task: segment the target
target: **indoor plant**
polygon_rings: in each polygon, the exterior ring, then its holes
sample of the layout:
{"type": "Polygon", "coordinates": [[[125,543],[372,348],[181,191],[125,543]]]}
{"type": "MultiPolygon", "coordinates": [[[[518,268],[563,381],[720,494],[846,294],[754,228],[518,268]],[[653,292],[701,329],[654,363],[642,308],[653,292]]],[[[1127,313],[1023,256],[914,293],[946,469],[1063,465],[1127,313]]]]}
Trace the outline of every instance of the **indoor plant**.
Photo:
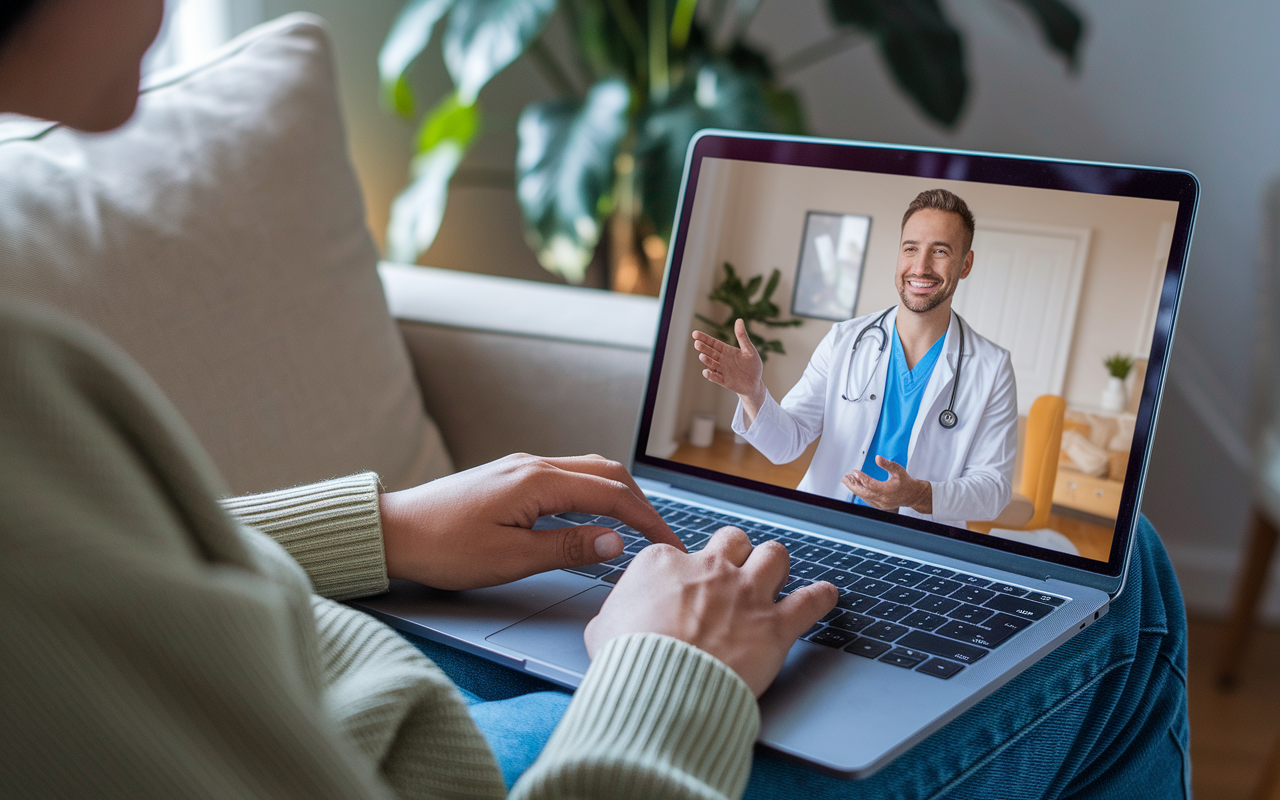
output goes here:
{"type": "Polygon", "coordinates": [[[770,327],[795,327],[804,323],[801,319],[776,320],[781,312],[771,298],[778,285],[781,275],[780,270],[774,269],[758,300],[753,300],[752,296],[761,288],[763,276],[755,276],[744,284],[730,263],[724,262],[725,278],[708,296],[710,300],[729,306],[729,313],[725,320],[718,322],[700,314],[694,315],[708,327],[707,333],[722,341],[737,346],[737,339],[734,329],[736,319],[742,319],[750,340],[757,350],[762,361],[766,361],[770,352],[786,355],[781,340],[769,340],[752,330],[752,324],[757,323],[770,327]]]}
{"type": "MultiPolygon", "coordinates": [[[[948,127],[957,122],[967,92],[963,40],[936,0],[824,0],[837,34],[776,62],[745,42],[746,31],[762,0],[677,0],[409,0],[395,21],[379,56],[379,69],[386,103],[406,119],[420,119],[410,184],[394,202],[387,237],[388,256],[411,263],[432,243],[442,219],[450,180],[482,125],[477,98],[487,81],[525,53],[559,96],[527,105],[519,119],[515,182],[529,243],[544,268],[579,283],[606,230],[615,267],[614,282],[654,291],[659,282],[651,273],[664,259],[687,144],[696,131],[707,127],[797,133],[805,131],[799,99],[781,84],[786,75],[863,41],[873,41],[899,86],[931,118],[948,127]],[[406,74],[447,16],[441,50],[455,90],[421,113],[406,74]],[[546,23],[559,8],[572,41],[572,53],[554,54],[543,39],[546,23]]],[[[1008,0],[1034,16],[1048,45],[1074,66],[1084,24],[1064,0],[1008,0]]]]}
{"type": "Polygon", "coordinates": [[[1127,399],[1125,382],[1134,364],[1134,359],[1119,352],[1104,359],[1104,365],[1108,370],[1109,378],[1101,396],[1101,406],[1104,411],[1113,413],[1121,411],[1125,406],[1127,399]]]}

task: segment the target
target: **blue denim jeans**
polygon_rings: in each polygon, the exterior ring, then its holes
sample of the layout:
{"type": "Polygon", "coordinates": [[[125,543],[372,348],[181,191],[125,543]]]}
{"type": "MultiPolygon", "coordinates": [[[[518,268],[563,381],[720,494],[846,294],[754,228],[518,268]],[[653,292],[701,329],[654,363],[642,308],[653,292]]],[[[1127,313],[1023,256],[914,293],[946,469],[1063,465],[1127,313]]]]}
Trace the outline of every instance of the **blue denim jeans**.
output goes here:
{"type": "MultiPolygon", "coordinates": [[[[1166,553],[1146,517],[1140,523],[1125,589],[1104,618],[865,781],[844,781],[758,751],[746,793],[747,798],[901,798],[908,800],[931,798],[1190,798],[1189,734],[1186,699],[1186,624],[1181,595],[1166,553]]],[[[455,680],[468,698],[472,714],[494,748],[509,784],[533,761],[566,708],[570,696],[550,685],[441,645],[409,637],[455,680]]]]}

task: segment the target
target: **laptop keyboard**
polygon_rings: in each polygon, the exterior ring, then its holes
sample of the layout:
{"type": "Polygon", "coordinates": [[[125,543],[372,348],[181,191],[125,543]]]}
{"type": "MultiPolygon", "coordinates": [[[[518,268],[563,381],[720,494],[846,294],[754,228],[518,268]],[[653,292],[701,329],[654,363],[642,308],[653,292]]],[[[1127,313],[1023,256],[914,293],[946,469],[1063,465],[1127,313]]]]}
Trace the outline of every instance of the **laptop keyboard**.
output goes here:
{"type": "MultiPolygon", "coordinates": [[[[832,583],[841,591],[837,607],[800,637],[810,642],[943,679],[953,677],[1062,605],[1066,598],[1048,594],[927,563],[729,515],[661,497],[650,497],[651,502],[690,552],[700,550],[716,530],[729,524],[743,529],[754,546],[773,539],[787,546],[791,561],[789,578],[777,599],[820,579],[832,583]]],[[[632,558],[649,543],[639,532],[613,519],[578,513],[563,513],[558,518],[577,524],[591,524],[614,528],[624,537],[624,552],[611,561],[568,570],[612,584],[616,583],[632,558]]]]}

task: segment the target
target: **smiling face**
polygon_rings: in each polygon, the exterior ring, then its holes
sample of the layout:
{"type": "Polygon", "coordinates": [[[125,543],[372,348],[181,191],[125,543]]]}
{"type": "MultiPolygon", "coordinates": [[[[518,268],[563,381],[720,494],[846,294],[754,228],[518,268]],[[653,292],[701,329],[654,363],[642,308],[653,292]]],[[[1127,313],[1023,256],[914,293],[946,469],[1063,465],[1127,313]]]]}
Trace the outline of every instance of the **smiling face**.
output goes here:
{"type": "Polygon", "coordinates": [[[969,235],[959,214],[930,208],[915,211],[903,226],[895,277],[895,283],[903,306],[910,311],[923,314],[943,306],[949,311],[951,298],[961,280],[968,275],[973,263],[973,252],[968,249],[969,235]]]}
{"type": "Polygon", "coordinates": [[[0,111],[10,111],[59,122],[84,131],[106,131],[122,125],[132,114],[137,102],[141,59],[159,30],[164,10],[164,0],[40,0],[0,45],[0,111]]]}

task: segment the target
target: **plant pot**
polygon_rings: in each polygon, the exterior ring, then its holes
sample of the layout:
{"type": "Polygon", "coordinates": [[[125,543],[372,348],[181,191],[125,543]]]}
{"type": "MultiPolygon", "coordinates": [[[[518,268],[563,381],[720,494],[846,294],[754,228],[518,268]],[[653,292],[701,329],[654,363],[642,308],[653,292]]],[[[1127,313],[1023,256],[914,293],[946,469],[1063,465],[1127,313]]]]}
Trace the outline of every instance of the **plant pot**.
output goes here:
{"type": "Polygon", "coordinates": [[[1124,379],[1111,375],[1101,395],[1100,404],[1103,411],[1110,413],[1118,413],[1124,409],[1127,399],[1124,379]]]}

